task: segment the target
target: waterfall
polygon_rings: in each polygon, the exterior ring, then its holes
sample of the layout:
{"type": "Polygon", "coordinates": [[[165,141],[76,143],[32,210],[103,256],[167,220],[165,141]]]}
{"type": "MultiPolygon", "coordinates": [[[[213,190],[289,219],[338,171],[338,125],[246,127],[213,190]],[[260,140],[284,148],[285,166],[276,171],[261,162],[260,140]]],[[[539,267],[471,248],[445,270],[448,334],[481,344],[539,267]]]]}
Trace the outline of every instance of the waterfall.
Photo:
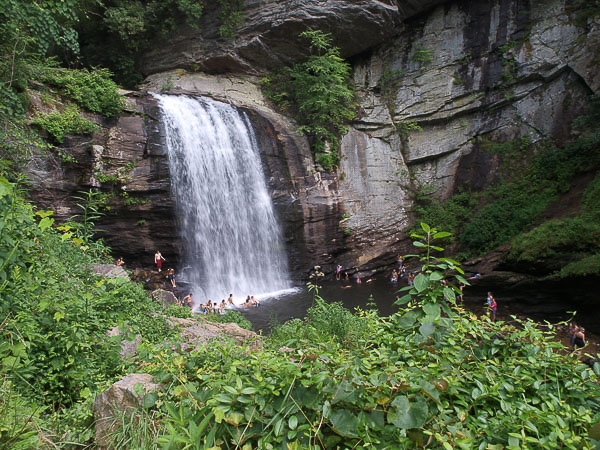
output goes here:
{"type": "Polygon", "coordinates": [[[285,251],[279,227],[265,181],[255,135],[246,114],[227,104],[206,98],[192,98],[184,96],[155,95],[160,104],[168,149],[172,191],[176,204],[179,224],[184,247],[184,279],[191,283],[196,302],[219,301],[232,293],[238,304],[249,295],[264,297],[291,287],[285,251]]]}

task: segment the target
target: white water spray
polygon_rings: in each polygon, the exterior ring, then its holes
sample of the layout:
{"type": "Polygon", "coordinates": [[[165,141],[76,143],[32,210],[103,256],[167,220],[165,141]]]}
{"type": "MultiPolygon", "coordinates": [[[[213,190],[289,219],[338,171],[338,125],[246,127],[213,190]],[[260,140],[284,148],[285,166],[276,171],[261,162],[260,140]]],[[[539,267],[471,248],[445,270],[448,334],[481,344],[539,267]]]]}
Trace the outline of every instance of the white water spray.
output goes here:
{"type": "Polygon", "coordinates": [[[285,251],[269,194],[267,190],[255,136],[247,116],[232,106],[206,98],[194,98],[179,96],[155,95],[160,103],[168,148],[172,190],[176,202],[184,247],[185,279],[191,283],[196,302],[205,303],[208,299],[219,302],[233,293],[237,304],[248,295],[264,297],[291,287],[285,251]]]}

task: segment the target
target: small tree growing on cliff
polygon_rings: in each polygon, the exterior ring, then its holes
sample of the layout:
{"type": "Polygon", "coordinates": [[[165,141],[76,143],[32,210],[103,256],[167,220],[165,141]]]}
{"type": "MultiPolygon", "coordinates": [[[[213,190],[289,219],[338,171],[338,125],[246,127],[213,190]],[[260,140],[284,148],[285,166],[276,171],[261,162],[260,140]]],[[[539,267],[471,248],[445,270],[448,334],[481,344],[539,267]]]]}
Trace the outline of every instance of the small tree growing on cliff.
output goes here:
{"type": "Polygon", "coordinates": [[[328,172],[339,163],[339,136],[347,131],[347,124],[355,115],[354,91],[350,81],[350,65],[340,57],[339,47],[332,47],[331,35],[318,30],[310,29],[300,34],[300,37],[309,41],[311,53],[307,61],[286,69],[270,78],[264,80],[264,85],[270,98],[283,107],[290,107],[296,114],[298,120],[301,124],[300,130],[310,137],[315,160],[328,172]],[[290,92],[286,91],[291,87],[290,92]]]}

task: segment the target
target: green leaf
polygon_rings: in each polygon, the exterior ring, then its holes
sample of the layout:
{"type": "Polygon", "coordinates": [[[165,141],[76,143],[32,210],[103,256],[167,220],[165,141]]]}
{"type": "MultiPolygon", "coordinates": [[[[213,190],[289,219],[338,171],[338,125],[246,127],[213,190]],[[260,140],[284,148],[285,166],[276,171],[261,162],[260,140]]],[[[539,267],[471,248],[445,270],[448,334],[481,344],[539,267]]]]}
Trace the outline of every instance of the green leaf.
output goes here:
{"type": "Polygon", "coordinates": [[[432,321],[435,320],[440,317],[441,311],[440,305],[435,303],[425,303],[422,308],[426,315],[428,320],[432,321]]]}
{"type": "Polygon", "coordinates": [[[431,322],[427,322],[423,324],[422,324],[420,328],[419,327],[419,332],[422,336],[427,337],[434,333],[436,327],[435,323],[431,322]]]}
{"type": "Polygon", "coordinates": [[[423,243],[418,241],[414,241],[413,244],[413,246],[418,247],[426,247],[427,245],[423,243]]]}
{"type": "Polygon", "coordinates": [[[281,418],[275,423],[274,428],[274,432],[276,436],[280,436],[282,434],[284,423],[283,425],[284,418],[281,418]]]}
{"type": "Polygon", "coordinates": [[[400,306],[405,304],[409,302],[412,298],[413,297],[409,294],[406,294],[394,302],[394,305],[396,305],[400,306]]]}
{"type": "Polygon", "coordinates": [[[293,415],[288,419],[288,425],[291,430],[295,430],[298,424],[298,420],[297,416],[293,415]]]}
{"type": "Polygon", "coordinates": [[[431,232],[431,229],[429,225],[423,222],[421,222],[420,225],[424,232],[429,233],[431,232]]]}
{"type": "Polygon", "coordinates": [[[434,239],[438,239],[450,236],[453,234],[451,233],[442,231],[434,234],[433,237],[434,239]]]}
{"type": "Polygon", "coordinates": [[[397,396],[392,403],[393,409],[392,407],[388,413],[388,421],[399,428],[404,429],[418,428],[424,425],[428,416],[428,407],[425,401],[419,397],[416,401],[412,402],[405,396],[397,396]]]}
{"type": "Polygon", "coordinates": [[[429,276],[430,281],[437,281],[443,279],[443,274],[437,271],[433,271],[429,276]]]}
{"type": "Polygon", "coordinates": [[[342,436],[347,437],[358,437],[356,431],[358,424],[358,418],[349,411],[345,409],[342,409],[333,411],[330,415],[330,420],[334,431],[342,436]]]}
{"type": "Polygon", "coordinates": [[[448,300],[453,302],[456,301],[456,298],[454,290],[451,288],[446,286],[443,290],[444,296],[448,300]]]}
{"type": "Polygon", "coordinates": [[[419,274],[415,277],[414,282],[414,286],[416,290],[420,293],[424,291],[429,285],[429,279],[423,274],[419,274]]]}
{"type": "Polygon", "coordinates": [[[42,232],[46,231],[47,229],[51,227],[54,222],[54,219],[49,217],[45,217],[39,222],[38,226],[42,232]]]}
{"type": "Polygon", "coordinates": [[[155,392],[148,392],[142,399],[141,406],[146,409],[153,407],[156,403],[158,399],[158,394],[155,392]]]}

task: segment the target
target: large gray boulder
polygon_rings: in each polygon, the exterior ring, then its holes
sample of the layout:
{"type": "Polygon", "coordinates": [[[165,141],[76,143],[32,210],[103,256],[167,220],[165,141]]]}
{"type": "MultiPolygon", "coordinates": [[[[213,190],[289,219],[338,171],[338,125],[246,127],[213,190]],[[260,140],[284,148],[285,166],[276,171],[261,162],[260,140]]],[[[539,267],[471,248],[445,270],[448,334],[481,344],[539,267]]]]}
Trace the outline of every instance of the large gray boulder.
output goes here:
{"type": "Polygon", "coordinates": [[[129,409],[136,409],[141,407],[141,403],[143,396],[147,393],[160,389],[160,385],[152,381],[152,376],[148,374],[138,373],[128,375],[97,396],[94,402],[93,406],[96,428],[96,445],[101,448],[109,446],[110,442],[109,437],[114,428],[115,419],[118,415],[117,411],[125,412],[129,409]]]}

